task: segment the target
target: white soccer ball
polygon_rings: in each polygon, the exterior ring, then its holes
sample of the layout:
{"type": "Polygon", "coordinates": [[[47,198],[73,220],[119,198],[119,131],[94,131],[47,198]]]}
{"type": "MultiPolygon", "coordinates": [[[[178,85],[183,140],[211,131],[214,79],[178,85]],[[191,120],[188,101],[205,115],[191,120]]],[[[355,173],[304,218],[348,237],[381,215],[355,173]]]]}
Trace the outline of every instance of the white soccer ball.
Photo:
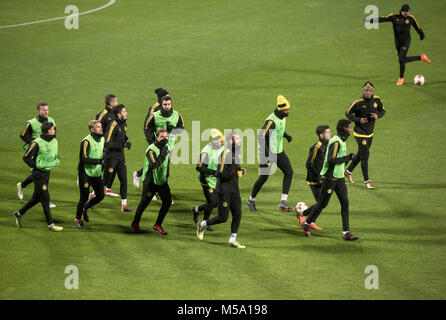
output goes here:
{"type": "Polygon", "coordinates": [[[424,84],[425,80],[423,76],[421,75],[416,75],[414,78],[414,84],[416,85],[420,85],[420,86],[424,84]]]}
{"type": "Polygon", "coordinates": [[[308,209],[308,207],[305,202],[298,202],[296,205],[296,212],[300,214],[307,209],[308,209]]]}

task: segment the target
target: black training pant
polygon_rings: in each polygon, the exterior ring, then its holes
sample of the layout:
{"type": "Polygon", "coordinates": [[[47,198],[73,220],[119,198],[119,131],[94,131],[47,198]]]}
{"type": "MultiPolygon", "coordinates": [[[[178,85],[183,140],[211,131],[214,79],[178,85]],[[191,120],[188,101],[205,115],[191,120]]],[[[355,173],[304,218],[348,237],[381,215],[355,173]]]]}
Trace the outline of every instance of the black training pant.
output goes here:
{"type": "Polygon", "coordinates": [[[310,188],[312,192],[316,202],[318,201],[320,197],[321,191],[322,186],[320,185],[310,185],[310,188]]]}
{"type": "Polygon", "coordinates": [[[202,204],[203,205],[198,206],[198,211],[204,211],[204,215],[203,220],[208,220],[213,209],[217,207],[217,200],[216,193],[215,189],[211,188],[210,187],[206,185],[202,185],[203,192],[206,200],[206,203],[202,204]]]}
{"type": "Polygon", "coordinates": [[[303,214],[307,216],[306,221],[309,224],[315,222],[319,215],[322,211],[328,204],[334,190],[338,198],[341,205],[341,212],[343,228],[343,231],[349,231],[349,203],[347,189],[344,178],[341,179],[334,180],[328,179],[323,179],[320,198],[316,204],[305,210],[303,214]]]}
{"type": "Polygon", "coordinates": [[[229,216],[229,211],[231,211],[232,217],[231,229],[231,233],[237,233],[240,225],[242,212],[241,209],[241,200],[240,195],[237,191],[233,193],[217,193],[216,197],[217,199],[218,215],[211,218],[206,221],[206,225],[213,225],[223,223],[227,221],[229,216]]]}
{"type": "Polygon", "coordinates": [[[33,182],[32,174],[31,174],[25,178],[21,183],[22,188],[26,188],[29,184],[33,182]]]}
{"type": "Polygon", "coordinates": [[[405,64],[414,61],[421,60],[421,56],[411,56],[407,57],[407,55],[410,45],[411,40],[412,39],[409,38],[405,39],[395,39],[395,44],[398,55],[399,62],[400,66],[400,78],[404,78],[405,68],[405,64]]]}
{"type": "Polygon", "coordinates": [[[33,207],[40,202],[42,206],[45,216],[48,225],[52,225],[53,221],[51,214],[49,205],[50,203],[50,195],[48,189],[49,180],[50,176],[50,171],[43,171],[38,169],[34,169],[32,173],[32,180],[34,184],[34,190],[33,194],[31,198],[19,211],[20,215],[24,215],[29,209],[33,207]]]}
{"type": "Polygon", "coordinates": [[[104,186],[101,177],[91,177],[85,174],[82,169],[78,174],[79,182],[80,198],[77,207],[76,215],[76,219],[82,219],[82,211],[84,208],[87,210],[94,206],[104,199],[104,186]],[[95,193],[95,197],[89,200],[88,199],[90,189],[90,185],[92,187],[95,193]]]}
{"type": "MultiPolygon", "coordinates": [[[[293,169],[290,161],[285,152],[277,154],[276,162],[277,166],[284,174],[282,186],[282,194],[288,194],[289,192],[293,177],[293,169]]],[[[257,180],[254,185],[251,193],[251,197],[254,198],[256,197],[263,185],[268,179],[271,173],[273,163],[270,163],[270,166],[266,167],[267,166],[261,163],[259,170],[260,174],[257,180]]]]}
{"type": "Polygon", "coordinates": [[[120,181],[120,191],[121,199],[127,199],[127,169],[125,159],[124,157],[120,158],[114,158],[110,157],[104,159],[104,172],[103,176],[104,184],[107,188],[111,188],[115,175],[116,173],[120,181]]]}
{"type": "Polygon", "coordinates": [[[162,185],[156,185],[152,182],[153,183],[144,184],[142,193],[141,198],[139,203],[134,217],[133,222],[139,224],[142,215],[144,211],[150,203],[153,197],[157,192],[160,197],[162,202],[161,207],[159,211],[157,219],[155,224],[160,225],[162,224],[167,213],[171,205],[172,201],[170,188],[167,182],[162,185]]]}
{"type": "Polygon", "coordinates": [[[351,162],[347,169],[349,172],[353,172],[353,171],[359,162],[361,162],[362,174],[363,172],[364,181],[369,181],[368,168],[368,161],[371,147],[373,139],[373,136],[369,138],[359,137],[355,137],[355,139],[358,145],[358,151],[351,162]]]}

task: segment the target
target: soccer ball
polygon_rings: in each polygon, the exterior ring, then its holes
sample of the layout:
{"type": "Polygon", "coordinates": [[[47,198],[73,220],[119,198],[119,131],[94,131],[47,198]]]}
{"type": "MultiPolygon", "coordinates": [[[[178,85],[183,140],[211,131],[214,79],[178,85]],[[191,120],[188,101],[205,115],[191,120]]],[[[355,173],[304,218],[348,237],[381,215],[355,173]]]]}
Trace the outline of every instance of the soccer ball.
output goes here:
{"type": "Polygon", "coordinates": [[[308,207],[305,202],[298,202],[296,205],[296,211],[298,214],[302,214],[302,212],[306,210],[307,208],[308,210],[308,207]]]}
{"type": "Polygon", "coordinates": [[[425,80],[423,76],[421,75],[416,75],[414,78],[414,84],[416,85],[420,85],[420,86],[424,84],[425,80]]]}

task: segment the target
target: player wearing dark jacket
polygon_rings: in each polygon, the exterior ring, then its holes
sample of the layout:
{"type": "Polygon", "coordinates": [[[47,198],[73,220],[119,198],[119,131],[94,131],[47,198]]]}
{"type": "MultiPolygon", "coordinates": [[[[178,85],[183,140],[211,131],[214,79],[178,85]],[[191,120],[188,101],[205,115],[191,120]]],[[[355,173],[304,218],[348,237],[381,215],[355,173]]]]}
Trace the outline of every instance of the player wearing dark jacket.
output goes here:
{"type": "MultiPolygon", "coordinates": [[[[118,106],[118,99],[115,95],[111,94],[109,94],[105,96],[105,106],[103,110],[96,115],[95,119],[101,122],[103,132],[104,134],[110,124],[114,119],[113,107],[114,108],[117,104],[118,106]]],[[[118,197],[119,195],[112,191],[111,188],[115,175],[114,177],[114,174],[110,184],[110,188],[105,191],[105,195],[109,196],[118,197]]],[[[94,196],[94,192],[93,192],[90,197],[90,198],[94,196]]]]}
{"type": "Polygon", "coordinates": [[[277,106],[272,114],[267,117],[263,126],[258,135],[259,151],[259,156],[260,160],[259,167],[259,176],[252,189],[251,194],[246,203],[250,211],[256,211],[255,198],[271,174],[273,174],[272,170],[274,162],[284,175],[282,185],[282,192],[281,201],[278,206],[279,211],[291,212],[292,208],[287,204],[287,199],[293,177],[293,169],[290,161],[283,148],[283,138],[287,139],[288,143],[292,141],[292,137],[286,133],[285,129],[286,125],[286,119],[290,112],[290,103],[280,94],[277,98],[277,106]]]}
{"type": "MultiPolygon", "coordinates": [[[[196,166],[196,169],[199,173],[199,179],[206,201],[207,202],[199,206],[192,207],[191,211],[193,215],[193,219],[195,223],[198,223],[198,217],[200,212],[204,212],[203,220],[209,219],[211,213],[214,208],[217,207],[216,189],[218,168],[219,161],[221,154],[225,149],[224,145],[224,138],[223,133],[216,129],[212,129],[211,132],[212,141],[203,148],[200,155],[200,159],[196,166]]],[[[209,226],[206,231],[212,231],[209,226]]]]}
{"type": "MultiPolygon", "coordinates": [[[[406,4],[401,7],[400,12],[392,13],[384,17],[378,17],[378,23],[387,22],[392,22],[394,34],[395,44],[398,56],[400,67],[400,75],[396,85],[401,86],[404,82],[405,64],[413,61],[422,60],[430,64],[431,62],[425,53],[418,56],[407,56],[411,40],[410,31],[410,27],[413,26],[419,35],[421,41],[426,37],[418,22],[414,16],[409,13],[409,5],[406,4]]],[[[370,22],[372,19],[366,19],[365,22],[370,22]]]]}
{"type": "Polygon", "coordinates": [[[158,193],[162,202],[153,230],[157,231],[163,235],[167,235],[167,232],[163,229],[162,224],[169,209],[172,202],[170,188],[168,183],[169,167],[168,155],[170,151],[168,145],[168,132],[164,129],[159,129],[156,134],[156,138],[155,142],[149,145],[146,151],[142,179],[143,177],[143,189],[140,202],[138,206],[131,226],[135,232],[140,233],[141,231],[139,224],[143,213],[152,200],[155,193],[158,193]]]}
{"type": "Polygon", "coordinates": [[[48,188],[50,175],[50,170],[59,165],[60,161],[58,155],[58,143],[55,137],[55,129],[52,122],[45,122],[41,127],[41,135],[33,141],[23,157],[23,159],[32,170],[32,178],[34,185],[34,192],[31,199],[19,210],[14,212],[18,228],[22,226],[21,221],[26,212],[40,202],[42,206],[48,226],[49,230],[54,231],[60,231],[64,228],[55,225],[50,212],[50,196],[48,188]]]}
{"type": "Polygon", "coordinates": [[[325,156],[324,161],[323,168],[321,172],[322,180],[321,194],[316,204],[312,206],[301,214],[308,216],[306,221],[301,224],[305,236],[311,237],[311,223],[314,223],[324,208],[327,206],[334,190],[341,204],[341,211],[343,230],[343,239],[352,241],[358,239],[349,232],[349,205],[347,189],[344,177],[344,169],[345,163],[349,162],[354,157],[353,153],[347,155],[347,150],[346,141],[352,131],[350,120],[342,119],[337,122],[337,134],[329,142],[327,148],[328,150],[325,156]]]}
{"type": "Polygon", "coordinates": [[[114,107],[114,119],[110,124],[105,134],[104,157],[104,172],[103,179],[107,189],[110,190],[115,174],[117,174],[120,181],[120,193],[122,201],[121,212],[132,212],[135,210],[127,205],[127,169],[125,159],[124,148],[130,149],[131,145],[126,134],[127,128],[126,122],[127,118],[127,112],[125,106],[121,104],[114,107]]]}
{"type": "MultiPolygon", "coordinates": [[[[26,143],[23,147],[25,151],[29,148],[30,144],[37,138],[39,138],[42,132],[41,129],[42,124],[48,122],[52,122],[56,131],[56,124],[54,119],[49,116],[49,108],[47,103],[43,101],[37,102],[37,111],[38,113],[36,117],[27,121],[25,126],[20,135],[20,138],[26,143]]],[[[18,195],[19,199],[23,200],[23,189],[33,182],[32,174],[30,174],[21,182],[17,183],[18,195]]],[[[50,203],[50,208],[55,208],[56,206],[54,204],[50,203]]]]}
{"type": "MultiPolygon", "coordinates": [[[[154,112],[158,111],[162,108],[161,103],[162,105],[161,99],[169,94],[168,91],[162,88],[158,88],[154,90],[157,97],[157,102],[150,106],[144,122],[143,130],[146,137],[147,142],[150,144],[154,142],[153,135],[151,131],[149,134],[148,127],[149,121],[154,112]]],[[[138,188],[139,187],[140,177],[142,176],[143,172],[143,168],[141,168],[141,169],[134,172],[133,173],[133,182],[134,186],[138,188]]]]}
{"type": "Polygon", "coordinates": [[[89,223],[88,210],[104,199],[104,187],[102,177],[102,170],[104,143],[104,139],[101,122],[98,120],[93,120],[88,123],[88,125],[90,132],[81,142],[79,154],[78,175],[80,198],[77,207],[76,215],[74,223],[78,228],[84,228],[84,220],[89,223]],[[89,200],[88,198],[90,187],[91,186],[95,193],[95,197],[89,200]]]}
{"type": "Polygon", "coordinates": [[[382,118],[386,112],[380,97],[374,95],[374,85],[370,82],[366,82],[363,86],[363,97],[354,101],[353,102],[345,113],[348,119],[355,123],[354,131],[353,134],[358,145],[358,151],[345,173],[351,183],[353,184],[352,173],[357,164],[361,161],[361,166],[364,178],[365,188],[372,189],[376,188],[370,183],[368,172],[368,161],[374,134],[374,128],[376,120],[382,118]]]}
{"type": "Polygon", "coordinates": [[[239,177],[246,173],[246,169],[239,167],[240,160],[241,138],[236,132],[231,132],[227,137],[228,144],[226,149],[222,152],[217,172],[217,183],[216,187],[218,208],[218,215],[207,220],[202,221],[197,224],[197,236],[201,241],[207,226],[215,225],[226,222],[229,216],[229,210],[232,214],[231,233],[229,240],[228,246],[236,248],[246,248],[237,242],[236,239],[242,215],[240,193],[238,183],[239,177]]]}

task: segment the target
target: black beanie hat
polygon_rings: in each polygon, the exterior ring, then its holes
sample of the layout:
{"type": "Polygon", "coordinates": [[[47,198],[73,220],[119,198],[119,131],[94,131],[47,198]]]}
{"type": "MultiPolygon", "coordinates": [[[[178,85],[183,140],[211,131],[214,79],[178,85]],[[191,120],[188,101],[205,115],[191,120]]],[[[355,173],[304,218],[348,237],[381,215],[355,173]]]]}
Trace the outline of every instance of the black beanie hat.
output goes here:
{"type": "Polygon", "coordinates": [[[408,4],[404,4],[401,8],[400,11],[403,12],[409,12],[410,7],[409,6],[408,4]]]}
{"type": "Polygon", "coordinates": [[[52,122],[46,122],[42,124],[41,129],[41,130],[43,134],[47,134],[48,132],[54,125],[52,122]]]}
{"type": "Polygon", "coordinates": [[[370,81],[366,81],[363,85],[362,89],[363,88],[364,89],[366,87],[371,87],[374,91],[374,86],[370,81]]]}
{"type": "Polygon", "coordinates": [[[346,119],[340,119],[337,124],[336,129],[338,133],[343,134],[347,133],[345,129],[346,128],[348,127],[351,122],[350,120],[346,119]]]}
{"type": "Polygon", "coordinates": [[[155,89],[155,94],[157,95],[158,99],[159,100],[166,95],[168,95],[168,91],[162,88],[159,88],[155,89]]]}

